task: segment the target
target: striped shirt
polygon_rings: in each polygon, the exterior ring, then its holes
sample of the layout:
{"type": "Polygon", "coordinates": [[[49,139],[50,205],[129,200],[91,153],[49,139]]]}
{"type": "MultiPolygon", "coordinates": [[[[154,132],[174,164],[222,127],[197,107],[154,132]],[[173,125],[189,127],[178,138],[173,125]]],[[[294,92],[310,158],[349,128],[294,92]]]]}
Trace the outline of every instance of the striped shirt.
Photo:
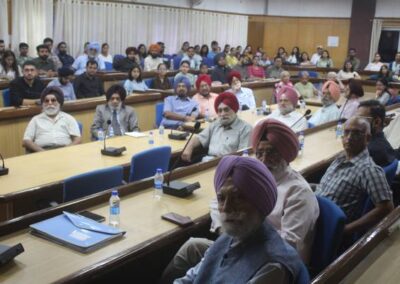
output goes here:
{"type": "Polygon", "coordinates": [[[392,195],[384,173],[383,169],[375,164],[371,158],[367,148],[358,155],[350,160],[346,160],[346,156],[343,154],[336,159],[330,166],[322,178],[320,183],[317,188],[316,194],[328,198],[334,202],[343,210],[347,217],[349,223],[359,218],[363,209],[365,199],[367,194],[375,205],[384,201],[392,200],[392,195]]]}

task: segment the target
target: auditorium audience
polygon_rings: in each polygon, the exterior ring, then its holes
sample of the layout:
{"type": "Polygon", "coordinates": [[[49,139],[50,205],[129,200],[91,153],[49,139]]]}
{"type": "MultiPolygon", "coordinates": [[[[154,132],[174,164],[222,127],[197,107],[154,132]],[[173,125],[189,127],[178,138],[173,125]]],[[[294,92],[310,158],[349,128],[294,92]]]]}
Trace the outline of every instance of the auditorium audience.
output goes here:
{"type": "Polygon", "coordinates": [[[101,70],[105,70],[105,63],[98,55],[100,51],[100,47],[99,43],[95,42],[92,42],[87,45],[87,53],[81,55],[77,58],[76,59],[72,65],[72,68],[76,69],[75,70],[75,75],[79,75],[83,74],[86,70],[88,60],[97,62],[97,69],[101,70]]]}
{"type": "Polygon", "coordinates": [[[282,57],[283,53],[287,52],[286,51],[285,48],[281,46],[281,47],[278,48],[277,52],[276,57],[282,57]]]}
{"type": "Polygon", "coordinates": [[[374,71],[378,72],[382,66],[384,64],[381,61],[381,57],[379,53],[375,53],[373,61],[368,64],[364,69],[364,70],[369,71],[374,71]]]}
{"type": "Polygon", "coordinates": [[[239,103],[235,95],[227,91],[220,94],[215,100],[214,107],[215,111],[218,115],[218,119],[212,123],[199,134],[193,137],[185,150],[182,154],[182,160],[189,162],[192,160],[193,150],[199,147],[208,148],[208,154],[202,159],[205,161],[235,152],[242,149],[248,148],[250,144],[250,135],[252,130],[252,126],[237,116],[237,112],[239,109],[239,103]]]}
{"type": "Polygon", "coordinates": [[[74,58],[71,55],[67,54],[67,46],[65,42],[60,42],[57,46],[58,57],[61,62],[63,67],[65,67],[70,68],[74,62],[74,58]]]}
{"type": "Polygon", "coordinates": [[[142,78],[142,73],[141,69],[139,65],[135,65],[129,70],[128,74],[128,78],[129,79],[125,80],[124,85],[123,85],[128,95],[128,96],[134,92],[137,91],[146,91],[148,90],[148,86],[147,86],[142,78]]]}
{"type": "Polygon", "coordinates": [[[330,57],[328,50],[323,50],[323,51],[320,58],[317,62],[317,67],[328,68],[332,68],[333,66],[333,62],[331,58],[330,57]]]}
{"type": "Polygon", "coordinates": [[[199,75],[203,74],[207,75],[209,73],[208,66],[206,63],[202,63],[200,64],[199,75]]]}
{"type": "Polygon", "coordinates": [[[202,57],[196,54],[195,55],[194,47],[190,46],[187,50],[185,54],[183,56],[181,62],[184,61],[188,61],[189,63],[190,69],[197,70],[199,70],[202,61],[202,57]]]}
{"type": "Polygon", "coordinates": [[[101,47],[101,53],[100,51],[99,58],[101,58],[106,64],[106,62],[112,64],[113,60],[113,56],[109,53],[109,47],[108,43],[103,43],[101,47]]]}
{"type": "Polygon", "coordinates": [[[214,40],[214,41],[211,42],[211,51],[208,52],[207,57],[211,59],[215,59],[214,58],[218,53],[220,53],[219,50],[219,46],[218,42],[214,40]]]}
{"type": "Polygon", "coordinates": [[[336,104],[340,97],[340,88],[338,84],[332,81],[328,81],[323,84],[322,90],[322,98],[321,96],[322,107],[316,111],[308,121],[312,126],[315,126],[339,119],[340,112],[336,104]]]}
{"type": "Polygon", "coordinates": [[[205,118],[209,120],[215,119],[217,115],[214,109],[214,105],[215,101],[218,96],[218,94],[210,92],[211,90],[211,79],[209,75],[203,74],[199,75],[196,81],[196,87],[198,91],[192,98],[194,100],[198,103],[199,107],[199,118],[205,118]]]}
{"type": "Polygon", "coordinates": [[[389,90],[389,84],[387,80],[385,79],[378,79],[376,82],[376,100],[378,100],[383,106],[387,105],[391,97],[391,94],[389,90]]]}
{"type": "Polygon", "coordinates": [[[344,66],[348,60],[349,61],[350,61],[352,65],[354,71],[358,71],[360,68],[360,61],[356,56],[356,49],[354,48],[350,48],[348,54],[348,56],[345,61],[344,66]]]}
{"type": "Polygon", "coordinates": [[[301,71],[300,74],[300,81],[295,84],[294,87],[300,95],[301,99],[305,99],[314,97],[318,95],[318,91],[310,81],[309,83],[309,73],[306,71],[301,71]]]}
{"type": "Polygon", "coordinates": [[[163,90],[172,89],[171,83],[169,79],[166,75],[167,75],[167,67],[165,63],[160,63],[157,69],[157,75],[152,82],[151,87],[152,89],[156,89],[163,90]]]}
{"type": "Polygon", "coordinates": [[[355,79],[361,79],[360,75],[355,71],[351,61],[349,60],[350,61],[346,61],[343,66],[343,69],[340,70],[337,75],[340,80],[347,80],[352,78],[355,79]]]}
{"type": "Polygon", "coordinates": [[[253,92],[250,88],[242,87],[241,79],[242,80],[240,73],[236,71],[231,71],[228,76],[228,82],[230,86],[230,88],[227,92],[233,93],[236,97],[239,103],[239,109],[242,110],[254,109],[256,108],[256,104],[255,99],[253,92]]]}
{"type": "Polygon", "coordinates": [[[226,55],[226,60],[228,67],[232,68],[238,64],[238,59],[236,55],[236,50],[233,46],[230,50],[229,54],[226,55]]]}
{"type": "Polygon", "coordinates": [[[321,57],[323,52],[323,47],[324,46],[321,45],[317,46],[317,48],[316,53],[313,54],[310,61],[312,65],[317,65],[317,63],[321,57]]]}
{"type": "Polygon", "coordinates": [[[139,44],[137,48],[139,61],[140,63],[143,59],[144,61],[147,56],[148,56],[147,49],[145,44],[139,44]]]}
{"type": "Polygon", "coordinates": [[[23,105],[25,106],[30,105],[34,105],[39,102],[40,96],[42,92],[45,87],[44,83],[38,78],[38,74],[36,66],[32,61],[26,61],[23,66],[22,71],[23,76],[17,78],[10,82],[10,100],[12,105],[16,107],[23,105]]]}
{"type": "Polygon", "coordinates": [[[282,122],[289,127],[295,132],[299,132],[307,129],[307,121],[305,117],[301,113],[296,111],[296,107],[298,103],[298,95],[295,89],[288,86],[283,86],[277,94],[278,105],[278,109],[274,110],[271,114],[266,117],[268,118],[272,118],[282,122]]]}
{"type": "Polygon", "coordinates": [[[175,75],[174,80],[175,80],[179,77],[186,77],[189,81],[192,87],[193,86],[195,85],[196,77],[196,76],[191,73],[189,73],[190,68],[190,64],[189,61],[181,61],[180,64],[179,72],[175,75]]]}
{"type": "Polygon", "coordinates": [[[23,42],[22,41],[19,45],[19,56],[16,57],[18,65],[22,68],[23,64],[27,61],[30,61],[34,59],[28,55],[29,51],[29,45],[23,42]]]}
{"type": "Polygon", "coordinates": [[[23,146],[26,148],[27,152],[38,152],[46,150],[58,148],[66,146],[79,144],[81,141],[81,135],[77,121],[70,115],[60,110],[64,102],[64,96],[61,90],[57,87],[54,86],[45,88],[41,95],[40,100],[42,108],[42,113],[33,117],[26,128],[23,139],[23,146]]]}
{"type": "Polygon", "coordinates": [[[163,59],[160,56],[160,51],[161,49],[159,45],[157,44],[151,44],[149,47],[149,53],[145,59],[144,60],[144,71],[155,71],[160,63],[163,63],[163,59]]]}
{"type": "Polygon", "coordinates": [[[16,58],[14,53],[10,50],[6,50],[3,54],[2,58],[0,60],[0,79],[6,79],[11,81],[12,80],[20,76],[22,76],[22,72],[20,66],[18,66],[16,58]]]}
{"type": "Polygon", "coordinates": [[[43,44],[47,46],[49,50],[49,58],[54,62],[55,66],[55,70],[57,70],[63,66],[63,65],[58,56],[53,50],[53,39],[49,38],[45,38],[43,41],[43,44]]]}
{"type": "Polygon", "coordinates": [[[126,91],[122,86],[115,84],[108,89],[106,93],[106,104],[97,106],[95,115],[93,123],[91,127],[91,134],[93,139],[98,139],[98,135],[99,129],[106,133],[109,131],[108,127],[112,127],[114,135],[118,136],[122,135],[126,132],[139,131],[138,125],[138,121],[137,116],[135,111],[132,107],[125,105],[125,100],[127,95],[126,91]],[[108,121],[111,121],[111,124],[109,125],[108,121]]]}
{"type": "Polygon", "coordinates": [[[89,60],[86,64],[86,72],[78,76],[74,81],[73,86],[74,84],[74,89],[77,99],[95,97],[104,95],[103,83],[100,78],[96,76],[98,65],[97,61],[93,60],[89,60]]]}
{"type": "Polygon", "coordinates": [[[340,118],[350,119],[353,115],[354,116],[357,110],[359,103],[359,99],[364,96],[364,90],[363,90],[361,82],[359,80],[351,79],[350,79],[347,86],[345,88],[345,95],[346,99],[345,103],[341,106],[340,110],[341,116],[340,114],[340,118]]]}
{"type": "Polygon", "coordinates": [[[128,72],[133,66],[138,64],[140,63],[138,57],[137,51],[135,47],[129,47],[125,50],[126,56],[126,57],[119,58],[121,57],[114,56],[113,63],[113,68],[118,71],[123,72],[128,72]]]}
{"type": "Polygon", "coordinates": [[[291,64],[296,65],[300,64],[300,52],[299,47],[295,46],[292,50],[291,55],[288,57],[287,62],[291,64]]]}
{"type": "Polygon", "coordinates": [[[200,51],[201,49],[200,44],[199,46],[198,44],[194,46],[194,50],[197,55],[200,55],[200,51]]]}
{"type": "Polygon", "coordinates": [[[213,56],[215,65],[211,73],[211,77],[213,82],[218,82],[222,84],[226,84],[228,82],[227,78],[229,73],[232,70],[227,66],[226,65],[225,54],[223,53],[218,53],[217,55],[213,56]]]}
{"type": "Polygon", "coordinates": [[[302,52],[301,56],[300,63],[301,66],[305,66],[312,65],[311,61],[310,60],[309,56],[307,52],[302,52]]]}
{"type": "Polygon", "coordinates": [[[400,52],[397,52],[395,56],[395,60],[392,62],[390,64],[389,68],[393,75],[393,80],[397,81],[400,80],[399,78],[400,74],[400,52]]]}
{"type": "Polygon", "coordinates": [[[185,56],[190,46],[189,42],[187,41],[183,42],[183,43],[180,50],[177,53],[177,55],[182,57],[185,56]]]}
{"type": "Polygon", "coordinates": [[[165,128],[176,129],[181,126],[185,122],[192,122],[196,120],[198,116],[199,112],[199,106],[197,102],[189,97],[188,95],[191,89],[191,84],[187,77],[182,76],[178,76],[174,81],[174,87],[175,95],[166,97],[164,101],[163,119],[161,123],[165,128]]]}
{"type": "Polygon", "coordinates": [[[265,78],[265,72],[263,67],[259,66],[259,62],[260,58],[259,56],[254,56],[252,60],[252,65],[248,66],[247,69],[249,79],[261,78],[265,78]]]}
{"type": "Polygon", "coordinates": [[[274,95],[278,94],[281,88],[287,86],[293,88],[293,85],[291,81],[290,80],[290,73],[287,71],[282,71],[280,75],[280,81],[277,83],[275,85],[274,95]]]}
{"type": "Polygon", "coordinates": [[[73,75],[74,73],[72,69],[65,67],[61,67],[63,68],[58,69],[58,78],[53,79],[47,86],[50,87],[50,86],[54,86],[59,88],[62,90],[64,97],[64,101],[71,101],[76,100],[76,97],[75,92],[73,86],[71,82],[73,79],[73,75]]]}
{"type": "Polygon", "coordinates": [[[199,55],[203,58],[208,57],[209,49],[208,45],[206,44],[204,44],[201,46],[200,53],[199,55]]]}
{"type": "Polygon", "coordinates": [[[42,44],[37,46],[36,50],[37,50],[38,57],[32,60],[32,61],[35,65],[38,71],[39,76],[50,77],[54,77],[56,73],[56,66],[52,59],[51,60],[49,56],[50,52],[49,47],[46,45],[42,44]]]}
{"type": "Polygon", "coordinates": [[[281,57],[275,57],[274,60],[274,64],[268,67],[266,71],[266,73],[267,77],[272,78],[276,78],[274,79],[280,78],[280,73],[285,70],[282,67],[283,62],[281,57]]]}
{"type": "Polygon", "coordinates": [[[263,52],[261,56],[261,59],[259,61],[259,65],[265,68],[266,67],[267,67],[272,64],[271,63],[271,62],[266,52],[263,52]]]}
{"type": "Polygon", "coordinates": [[[316,190],[316,194],[330,199],[334,202],[343,210],[347,217],[347,223],[344,229],[344,234],[349,237],[354,233],[369,229],[373,225],[377,223],[393,209],[392,195],[383,170],[372,161],[367,148],[371,135],[370,123],[363,118],[353,117],[345,123],[342,141],[345,152],[335,159],[332,164],[328,168],[316,190]],[[367,195],[374,205],[374,208],[363,216],[361,215],[367,195]]]}
{"type": "Polygon", "coordinates": [[[2,39],[0,39],[0,59],[1,59],[6,49],[4,40],[2,39]]]}
{"type": "Polygon", "coordinates": [[[392,73],[388,66],[384,64],[385,65],[382,65],[376,78],[374,79],[384,79],[389,82],[392,81],[392,73]]]}

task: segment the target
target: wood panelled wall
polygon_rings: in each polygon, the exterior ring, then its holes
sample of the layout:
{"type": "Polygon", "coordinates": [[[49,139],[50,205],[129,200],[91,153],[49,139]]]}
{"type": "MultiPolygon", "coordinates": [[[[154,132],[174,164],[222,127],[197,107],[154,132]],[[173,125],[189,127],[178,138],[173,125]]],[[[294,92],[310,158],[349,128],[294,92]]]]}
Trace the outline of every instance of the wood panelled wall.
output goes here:
{"type": "Polygon", "coordinates": [[[347,54],[349,38],[350,24],[350,19],[308,18],[286,17],[258,16],[249,16],[248,43],[255,48],[261,45],[270,57],[274,57],[278,48],[284,46],[289,55],[294,46],[299,46],[301,51],[305,51],[309,53],[310,57],[315,51],[317,45],[323,45],[326,49],[328,36],[339,36],[339,46],[327,48],[336,67],[342,66],[344,60],[347,54]]]}

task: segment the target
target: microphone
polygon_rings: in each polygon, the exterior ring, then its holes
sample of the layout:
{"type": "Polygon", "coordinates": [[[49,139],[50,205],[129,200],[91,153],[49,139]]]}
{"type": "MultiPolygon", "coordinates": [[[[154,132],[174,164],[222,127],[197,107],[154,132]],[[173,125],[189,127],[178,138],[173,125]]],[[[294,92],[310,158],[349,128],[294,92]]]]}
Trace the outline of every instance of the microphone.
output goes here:
{"type": "MultiPolygon", "coordinates": [[[[174,163],[166,179],[166,181],[163,185],[163,191],[164,193],[179,197],[185,197],[190,195],[195,190],[199,188],[200,188],[200,183],[198,182],[190,184],[180,181],[170,181],[171,177],[173,171],[177,165],[181,160],[181,155],[179,155],[179,156],[174,163]]],[[[199,129],[201,124],[197,121],[194,126],[194,128],[182,151],[183,152],[184,152],[191,140],[193,136],[198,130],[199,129]]]]}
{"type": "Polygon", "coordinates": [[[118,148],[114,147],[106,147],[106,140],[109,133],[109,129],[112,123],[110,119],[108,120],[107,121],[107,127],[104,139],[104,145],[102,151],[101,149],[101,154],[103,155],[115,157],[121,156],[124,151],[126,151],[126,147],[122,147],[118,148]]]}
{"type": "Polygon", "coordinates": [[[194,107],[193,108],[188,114],[188,116],[191,116],[193,112],[197,111],[197,107],[196,106],[194,107]]]}
{"type": "Polygon", "coordinates": [[[0,176],[5,175],[7,175],[9,173],[9,169],[5,167],[5,164],[3,156],[0,153],[0,157],[2,161],[2,166],[0,168],[0,176]]]}
{"type": "Polygon", "coordinates": [[[309,109],[307,109],[305,113],[294,123],[289,127],[292,128],[294,126],[301,120],[308,115],[311,114],[311,110],[309,109]]]}

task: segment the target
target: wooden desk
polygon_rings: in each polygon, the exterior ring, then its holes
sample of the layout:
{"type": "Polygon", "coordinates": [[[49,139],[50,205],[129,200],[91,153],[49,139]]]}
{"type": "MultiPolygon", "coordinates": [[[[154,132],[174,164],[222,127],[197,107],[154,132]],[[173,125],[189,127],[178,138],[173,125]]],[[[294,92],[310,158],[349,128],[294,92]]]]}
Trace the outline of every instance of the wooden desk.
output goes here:
{"type": "MultiPolygon", "coordinates": [[[[319,97],[314,97],[312,98],[305,99],[306,104],[312,106],[323,106],[319,97]]],[[[373,92],[365,92],[363,97],[360,98],[360,101],[370,100],[375,99],[375,93],[373,92]]],[[[340,106],[344,104],[346,100],[344,96],[342,94],[339,99],[336,103],[339,107],[340,106]]]]}
{"type": "MultiPolygon", "coordinates": [[[[126,237],[90,254],[85,255],[29,234],[27,230],[15,231],[16,228],[22,228],[32,223],[56,215],[63,210],[73,211],[86,209],[108,217],[108,204],[109,192],[101,193],[91,197],[61,205],[59,208],[53,208],[46,212],[37,212],[18,220],[13,220],[5,224],[0,224],[0,232],[2,236],[6,232],[15,232],[0,238],[0,243],[8,245],[20,242],[24,245],[26,252],[16,258],[15,262],[8,265],[0,270],[0,281],[7,281],[7,283],[46,283],[56,281],[81,281],[97,275],[104,270],[110,269],[132,258],[143,256],[154,245],[161,247],[160,242],[171,240],[184,232],[184,230],[160,219],[161,214],[172,211],[180,214],[187,215],[196,220],[196,224],[203,222],[209,213],[209,202],[215,195],[213,187],[213,180],[215,168],[218,159],[205,163],[199,164],[180,170],[176,175],[185,176],[182,180],[191,182],[200,181],[201,189],[197,190],[191,198],[181,199],[165,195],[159,203],[152,199],[153,189],[151,187],[152,179],[128,185],[121,188],[121,227],[127,231],[126,237]],[[134,193],[136,187],[147,185],[148,188],[134,193]],[[42,255],[46,251],[46,258],[42,255]]],[[[341,142],[335,139],[334,128],[330,127],[323,130],[309,134],[306,138],[304,154],[291,164],[304,175],[309,174],[318,167],[331,161],[342,149],[341,142]],[[322,150],[316,152],[317,147],[322,150]],[[320,147],[322,142],[325,147],[320,147]]],[[[139,274],[135,278],[141,279],[139,274]]]]}

